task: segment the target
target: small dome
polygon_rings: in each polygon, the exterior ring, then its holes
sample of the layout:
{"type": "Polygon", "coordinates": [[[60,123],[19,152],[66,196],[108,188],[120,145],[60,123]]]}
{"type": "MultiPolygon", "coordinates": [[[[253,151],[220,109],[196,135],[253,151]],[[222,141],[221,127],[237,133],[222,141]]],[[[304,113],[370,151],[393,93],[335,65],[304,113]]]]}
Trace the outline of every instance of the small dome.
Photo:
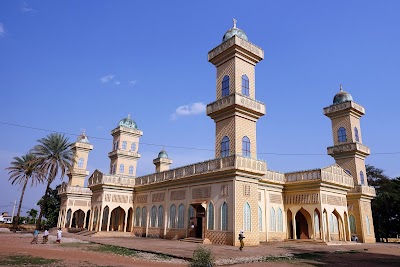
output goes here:
{"type": "Polygon", "coordinates": [[[351,95],[348,92],[344,91],[343,90],[341,85],[340,87],[340,92],[335,95],[333,99],[333,104],[338,104],[350,101],[353,101],[353,99],[351,95]]]}
{"type": "Polygon", "coordinates": [[[224,35],[222,41],[224,42],[229,39],[233,37],[234,36],[238,36],[238,37],[247,41],[248,41],[248,38],[245,32],[242,30],[236,27],[236,21],[237,20],[233,19],[234,24],[232,28],[227,31],[224,35]]]}
{"type": "Polygon", "coordinates": [[[160,151],[158,155],[158,158],[168,158],[168,154],[167,153],[164,149],[160,151]]]}
{"type": "Polygon", "coordinates": [[[83,131],[83,133],[77,138],[77,142],[84,143],[90,143],[85,133],[85,131],[83,131]]]}
{"type": "Polygon", "coordinates": [[[128,115],[128,117],[121,120],[120,119],[119,126],[120,126],[133,129],[137,129],[137,125],[135,121],[133,121],[130,117],[130,115],[128,115]]]}

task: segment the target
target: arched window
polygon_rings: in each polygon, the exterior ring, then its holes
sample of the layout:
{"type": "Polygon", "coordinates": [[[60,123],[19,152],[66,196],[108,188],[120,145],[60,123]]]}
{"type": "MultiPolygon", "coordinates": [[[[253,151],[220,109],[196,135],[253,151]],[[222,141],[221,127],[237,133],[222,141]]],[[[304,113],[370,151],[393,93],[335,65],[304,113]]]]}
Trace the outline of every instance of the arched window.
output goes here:
{"type": "Polygon", "coordinates": [[[331,212],[330,217],[330,227],[331,233],[338,233],[338,221],[337,217],[333,214],[331,212]]]}
{"type": "Polygon", "coordinates": [[[314,210],[314,223],[315,227],[313,228],[315,228],[315,232],[318,233],[320,232],[319,215],[316,210],[315,212],[314,210]]]}
{"type": "Polygon", "coordinates": [[[270,231],[276,231],[276,224],[275,209],[272,207],[271,206],[270,213],[270,231]]]}
{"type": "Polygon", "coordinates": [[[348,175],[352,175],[350,171],[346,169],[345,171],[348,175]]]}
{"type": "Polygon", "coordinates": [[[224,136],[221,143],[221,157],[225,157],[229,156],[230,152],[230,147],[229,143],[230,141],[228,137],[226,136],[224,136]]]}
{"type": "Polygon", "coordinates": [[[249,80],[247,76],[248,75],[243,75],[242,78],[242,94],[246,96],[249,96],[249,80]]]}
{"type": "Polygon", "coordinates": [[[164,211],[163,206],[160,205],[158,209],[158,227],[161,228],[163,227],[164,221],[164,211]]]}
{"type": "Polygon", "coordinates": [[[131,151],[136,151],[136,143],[132,143],[131,146],[131,151]]]}
{"type": "Polygon", "coordinates": [[[152,227],[156,227],[156,220],[157,214],[157,210],[155,206],[153,206],[151,210],[150,225],[152,227]]]}
{"type": "Polygon", "coordinates": [[[146,227],[147,217],[147,211],[146,207],[143,207],[142,210],[142,220],[141,225],[142,227],[146,227]]]}
{"type": "Polygon", "coordinates": [[[136,209],[135,222],[135,226],[140,226],[140,209],[138,206],[136,209]]]}
{"type": "Polygon", "coordinates": [[[229,83],[230,79],[229,76],[225,75],[222,81],[222,97],[228,96],[229,94],[229,83]]]}
{"type": "Polygon", "coordinates": [[[81,158],[78,160],[78,166],[79,168],[83,168],[84,160],[85,159],[81,158]]]}
{"type": "Polygon", "coordinates": [[[214,205],[210,202],[208,206],[208,230],[214,230],[214,205]]]}
{"type": "Polygon", "coordinates": [[[189,219],[196,217],[195,216],[195,211],[192,205],[190,205],[189,210],[189,219]]]}
{"type": "Polygon", "coordinates": [[[352,234],[356,234],[356,224],[355,217],[352,215],[349,216],[350,230],[352,234]]]}
{"type": "Polygon", "coordinates": [[[221,230],[226,231],[228,230],[228,209],[227,204],[228,203],[224,202],[221,207],[221,230]]]}
{"type": "Polygon", "coordinates": [[[122,144],[122,149],[125,150],[126,150],[127,146],[127,141],[123,141],[122,144]]]}
{"type": "Polygon", "coordinates": [[[119,173],[124,173],[124,165],[122,164],[120,164],[119,173]]]}
{"type": "Polygon", "coordinates": [[[360,171],[360,179],[361,185],[364,185],[365,184],[365,180],[363,171],[360,171]]]}
{"type": "Polygon", "coordinates": [[[250,148],[250,139],[246,136],[244,136],[242,140],[242,155],[245,157],[250,157],[251,153],[250,148]]]}
{"type": "Polygon", "coordinates": [[[260,206],[258,208],[258,217],[259,231],[261,232],[263,230],[262,217],[262,210],[260,206]]]}
{"type": "Polygon", "coordinates": [[[109,173],[114,174],[116,173],[116,164],[113,164],[111,167],[111,172],[109,173]]]}
{"type": "Polygon", "coordinates": [[[184,228],[184,205],[182,204],[180,204],[178,208],[178,223],[177,228],[184,228]]]}
{"type": "Polygon", "coordinates": [[[173,203],[173,206],[172,204],[170,208],[169,221],[169,228],[176,228],[175,220],[176,218],[176,207],[173,203]]]}
{"type": "Polygon", "coordinates": [[[251,211],[250,206],[248,202],[246,202],[244,208],[244,213],[243,211],[244,217],[244,226],[243,224],[244,231],[251,231],[251,211]]]}
{"type": "Polygon", "coordinates": [[[282,232],[283,232],[283,214],[281,208],[278,208],[277,215],[277,231],[282,232]]]}
{"type": "Polygon", "coordinates": [[[114,150],[117,150],[118,148],[119,143],[120,142],[116,141],[114,143],[114,150]]]}
{"type": "Polygon", "coordinates": [[[346,130],[344,127],[340,127],[338,130],[338,142],[345,142],[347,141],[346,130]]]}
{"type": "Polygon", "coordinates": [[[354,127],[355,141],[358,142],[359,142],[359,135],[358,128],[356,127],[354,127]]]}
{"type": "Polygon", "coordinates": [[[132,175],[133,175],[134,167],[131,165],[129,168],[129,174],[132,175]]]}

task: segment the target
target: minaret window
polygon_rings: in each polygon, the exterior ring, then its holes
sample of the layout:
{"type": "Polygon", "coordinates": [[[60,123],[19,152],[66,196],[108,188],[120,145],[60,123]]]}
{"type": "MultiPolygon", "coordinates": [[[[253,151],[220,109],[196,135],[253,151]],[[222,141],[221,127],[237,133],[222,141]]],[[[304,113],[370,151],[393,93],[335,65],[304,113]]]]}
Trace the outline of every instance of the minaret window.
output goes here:
{"type": "Polygon", "coordinates": [[[248,202],[246,202],[244,207],[244,211],[243,213],[244,217],[244,221],[243,228],[245,231],[251,231],[251,210],[250,206],[248,202]]]}
{"type": "Polygon", "coordinates": [[[245,157],[250,157],[251,153],[250,148],[250,139],[246,136],[244,136],[242,140],[242,155],[245,157]]]}
{"type": "Polygon", "coordinates": [[[129,174],[132,175],[133,175],[134,167],[131,165],[129,168],[129,174]]]}
{"type": "Polygon", "coordinates": [[[122,144],[122,149],[125,150],[126,150],[127,145],[127,141],[123,141],[122,144]]]}
{"type": "Polygon", "coordinates": [[[208,230],[214,230],[214,205],[210,202],[208,206],[208,230]]]}
{"type": "Polygon", "coordinates": [[[110,174],[115,174],[116,170],[116,166],[117,165],[113,164],[111,166],[110,174]]]}
{"type": "Polygon", "coordinates": [[[229,139],[227,136],[224,136],[223,140],[222,138],[221,147],[221,157],[225,157],[229,156],[230,152],[229,139]]]}
{"type": "Polygon", "coordinates": [[[131,151],[136,151],[136,143],[132,143],[131,146],[131,151]]]}
{"type": "Polygon", "coordinates": [[[222,83],[222,97],[230,95],[229,94],[229,83],[230,79],[228,75],[224,76],[222,83]]]}
{"type": "Polygon", "coordinates": [[[221,230],[226,231],[228,230],[228,209],[227,204],[228,203],[224,202],[221,207],[221,230]]]}
{"type": "Polygon", "coordinates": [[[161,228],[163,227],[164,219],[164,210],[162,205],[160,205],[158,209],[158,227],[161,228]]]}
{"type": "Polygon", "coordinates": [[[345,142],[347,141],[346,130],[344,127],[340,127],[338,130],[338,142],[345,142]]]}
{"type": "Polygon", "coordinates": [[[365,180],[363,171],[360,171],[360,179],[361,185],[364,185],[365,184],[365,180]]]}
{"type": "Polygon", "coordinates": [[[243,75],[242,78],[242,94],[246,96],[249,96],[249,80],[247,76],[248,75],[243,75]]]}
{"type": "Polygon", "coordinates": [[[358,142],[359,142],[359,137],[358,128],[356,127],[354,127],[355,141],[358,142]]]}
{"type": "Polygon", "coordinates": [[[352,175],[350,171],[349,170],[345,170],[346,173],[351,176],[352,175]]]}
{"type": "Polygon", "coordinates": [[[84,159],[82,158],[81,157],[78,161],[78,166],[79,168],[83,168],[84,163],[84,159]]]}
{"type": "Polygon", "coordinates": [[[119,143],[120,142],[116,141],[114,143],[114,150],[117,150],[119,145],[119,143]]]}
{"type": "Polygon", "coordinates": [[[124,164],[120,164],[119,171],[119,173],[124,173],[124,164]]]}

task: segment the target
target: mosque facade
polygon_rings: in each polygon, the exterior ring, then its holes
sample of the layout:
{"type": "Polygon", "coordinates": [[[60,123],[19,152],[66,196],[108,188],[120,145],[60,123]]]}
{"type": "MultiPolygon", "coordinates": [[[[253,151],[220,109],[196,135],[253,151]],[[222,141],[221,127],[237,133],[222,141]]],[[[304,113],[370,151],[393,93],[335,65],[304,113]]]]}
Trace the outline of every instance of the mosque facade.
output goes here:
{"type": "Polygon", "coordinates": [[[204,243],[239,245],[238,235],[243,229],[247,245],[257,245],[261,242],[309,239],[324,242],[358,240],[362,242],[375,242],[371,205],[371,201],[375,196],[375,188],[368,186],[364,159],[370,154],[369,148],[363,144],[360,119],[365,113],[364,107],[354,102],[352,96],[341,89],[335,96],[332,104],[324,108],[323,112],[332,122],[333,145],[327,148],[327,153],[334,158],[336,164],[311,170],[285,173],[269,170],[265,161],[257,159],[256,125],[259,118],[266,114],[266,106],[255,98],[255,66],[264,58],[264,50],[249,42],[247,35],[235,25],[224,34],[222,43],[208,53],[208,61],[216,67],[216,100],[207,105],[206,113],[215,123],[215,158],[170,170],[172,161],[163,149],[154,160],[155,173],[137,177],[136,168],[140,155],[138,151],[142,133],[132,118],[128,117],[121,120],[116,128],[111,131],[113,138],[112,151],[107,154],[110,159],[109,174],[96,170],[91,174],[85,188],[85,180],[89,173],[87,169],[88,155],[93,148],[84,132],[72,146],[76,160],[68,174],[69,180],[60,187],[61,206],[58,221],[58,228],[86,228],[88,233],[99,236],[115,235],[123,233],[134,236],[171,239],[198,240],[204,243]]]}

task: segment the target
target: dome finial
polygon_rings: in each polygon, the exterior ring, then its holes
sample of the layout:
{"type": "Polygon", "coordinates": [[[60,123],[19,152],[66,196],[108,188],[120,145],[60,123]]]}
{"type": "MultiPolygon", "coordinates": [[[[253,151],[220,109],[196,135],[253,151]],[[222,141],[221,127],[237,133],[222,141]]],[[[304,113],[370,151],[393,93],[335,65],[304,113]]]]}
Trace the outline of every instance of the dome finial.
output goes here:
{"type": "Polygon", "coordinates": [[[342,86],[342,84],[340,84],[340,91],[343,91],[342,86]]]}
{"type": "Polygon", "coordinates": [[[237,21],[234,17],[233,19],[233,28],[236,28],[236,25],[237,21]]]}

